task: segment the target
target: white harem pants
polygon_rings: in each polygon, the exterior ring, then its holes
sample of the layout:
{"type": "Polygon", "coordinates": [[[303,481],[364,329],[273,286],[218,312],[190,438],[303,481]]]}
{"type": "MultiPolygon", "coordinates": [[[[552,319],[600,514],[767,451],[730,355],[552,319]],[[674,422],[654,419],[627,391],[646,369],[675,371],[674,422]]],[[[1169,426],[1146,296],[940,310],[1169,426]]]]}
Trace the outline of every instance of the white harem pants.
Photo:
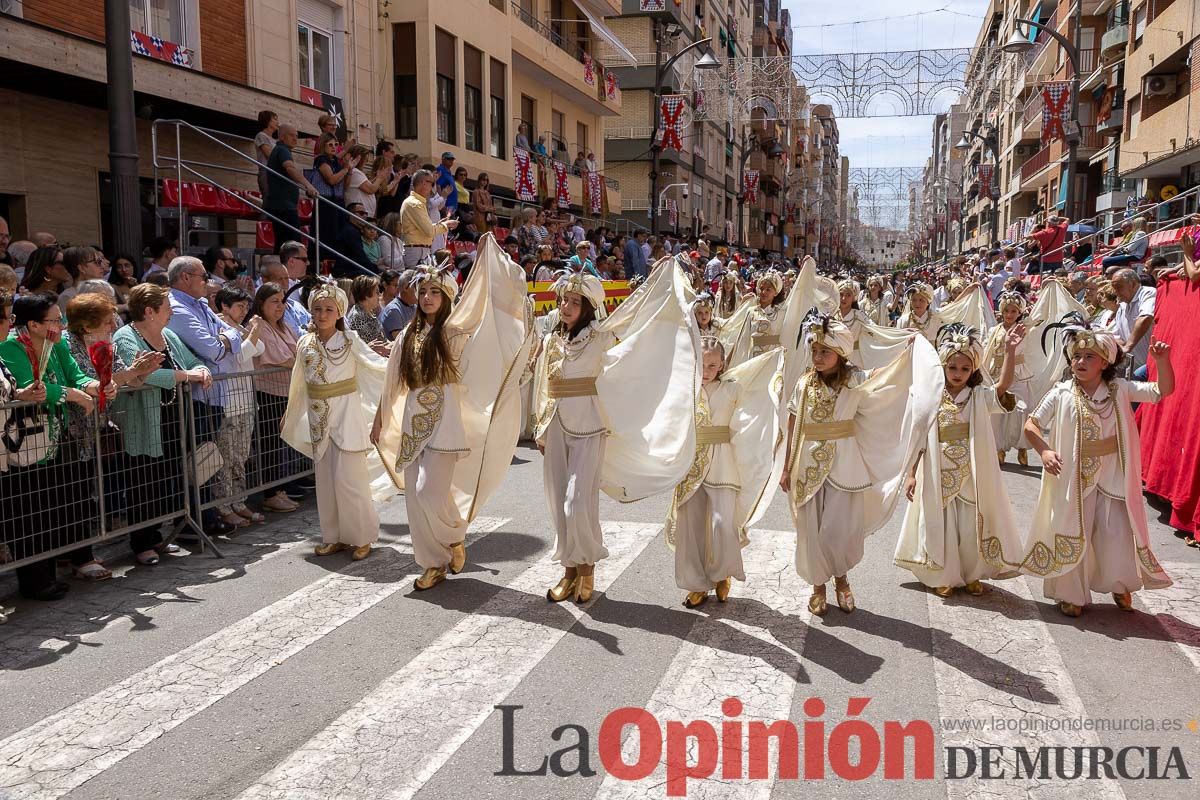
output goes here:
{"type": "Polygon", "coordinates": [[[865,528],[865,503],[864,492],[848,492],[835,488],[826,481],[810,500],[794,512],[793,516],[797,531],[796,554],[796,570],[799,576],[813,586],[823,585],[835,577],[844,576],[863,559],[866,535],[865,528]]]}
{"type": "Polygon", "coordinates": [[[314,463],[315,480],[322,539],[324,543],[342,543],[357,547],[375,542],[379,535],[379,517],[371,491],[367,463],[367,452],[344,451],[331,441],[320,459],[314,463]]]}
{"type": "Polygon", "coordinates": [[[678,588],[691,592],[707,591],[715,587],[716,583],[730,577],[745,581],[740,539],[733,522],[737,492],[731,488],[715,488],[702,485],[677,510],[675,537],[675,577],[678,588]]]}
{"type": "Polygon", "coordinates": [[[1057,578],[1047,578],[1044,582],[1044,596],[1050,599],[1067,602],[1083,607],[1091,601],[1091,593],[1117,593],[1134,592],[1144,587],[1137,559],[1135,535],[1131,525],[1125,500],[1116,500],[1094,489],[1083,499],[1083,514],[1087,544],[1084,557],[1073,570],[1057,578]]]}
{"type": "Polygon", "coordinates": [[[971,582],[994,577],[995,570],[983,559],[979,546],[979,537],[976,529],[977,506],[956,496],[943,508],[944,552],[942,569],[937,570],[915,565],[906,566],[926,587],[962,587],[971,582]]]}
{"type": "Polygon", "coordinates": [[[608,551],[604,546],[599,514],[600,473],[602,467],[606,436],[576,437],[564,432],[556,415],[546,432],[543,465],[545,491],[550,513],[556,532],[556,548],[553,559],[565,567],[592,565],[608,556],[608,551]]]}
{"type": "Polygon", "coordinates": [[[427,447],[404,469],[405,500],[410,534],[416,563],[423,569],[448,567],[451,559],[450,545],[464,542],[468,525],[461,515],[452,495],[451,485],[458,454],[435,451],[427,447]]]}

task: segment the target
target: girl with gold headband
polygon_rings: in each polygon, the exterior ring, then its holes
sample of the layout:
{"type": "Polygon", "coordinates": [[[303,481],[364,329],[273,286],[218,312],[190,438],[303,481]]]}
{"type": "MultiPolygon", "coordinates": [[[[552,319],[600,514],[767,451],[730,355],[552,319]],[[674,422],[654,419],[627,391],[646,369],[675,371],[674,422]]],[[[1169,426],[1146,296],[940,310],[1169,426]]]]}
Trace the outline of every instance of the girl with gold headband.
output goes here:
{"type": "Polygon", "coordinates": [[[890,363],[867,374],[852,364],[853,340],[850,330],[840,321],[814,311],[805,318],[801,331],[811,354],[811,367],[795,385],[788,405],[787,446],[780,486],[787,492],[797,532],[796,572],[815,588],[808,604],[813,615],[826,613],[826,582],[834,578],[838,606],[849,614],[856,607],[847,574],[863,557],[865,538],[882,526],[891,515],[904,479],[935,416],[945,379],[936,352],[926,340],[913,334],[896,338],[890,363]]]}
{"type": "Polygon", "coordinates": [[[1014,577],[1018,572],[1007,564],[1022,555],[1022,542],[1013,519],[1009,498],[994,454],[996,447],[990,420],[1013,408],[1014,398],[1007,392],[1014,381],[1015,358],[1026,331],[1018,324],[1003,337],[1002,365],[994,385],[986,384],[983,373],[985,352],[976,329],[954,323],[939,332],[938,355],[943,366],[945,386],[935,424],[929,429],[923,451],[907,477],[905,489],[909,503],[894,558],[897,565],[911,571],[923,584],[945,599],[961,586],[972,595],[984,594],[983,579],[1014,577]]]}
{"type": "Polygon", "coordinates": [[[936,322],[932,310],[932,305],[934,297],[934,290],[928,283],[916,282],[908,287],[903,311],[897,322],[897,328],[916,330],[928,341],[933,342],[936,332],[936,322]]]}
{"type": "Polygon", "coordinates": [[[1012,360],[1013,374],[1009,390],[1019,404],[1005,413],[998,413],[990,418],[999,463],[1003,464],[1008,450],[1017,448],[1017,462],[1022,466],[1028,466],[1028,444],[1024,436],[1024,424],[1027,415],[1034,405],[1031,383],[1032,375],[1023,347],[1010,357],[1007,344],[1012,332],[1019,327],[1027,312],[1027,302],[1024,296],[1016,292],[1004,291],[998,297],[999,323],[988,336],[983,358],[984,369],[990,382],[998,387],[1003,369],[1007,361],[1012,360]]]}
{"type": "Polygon", "coordinates": [[[839,304],[836,316],[851,332],[854,342],[854,349],[858,350],[865,327],[869,321],[866,314],[860,309],[858,301],[860,293],[858,285],[852,280],[846,279],[837,283],[836,287],[838,292],[839,304]]]}
{"type": "Polygon", "coordinates": [[[784,307],[783,281],[780,273],[773,269],[759,275],[756,284],[756,302],[748,303],[729,362],[731,366],[736,366],[773,348],[780,346],[784,320],[784,307]]]}
{"type": "Polygon", "coordinates": [[[739,273],[735,270],[728,270],[722,276],[717,291],[714,311],[721,319],[730,319],[747,298],[743,296],[741,279],[739,273]]]}
{"type": "Polygon", "coordinates": [[[557,539],[553,558],[564,567],[563,577],[546,593],[549,601],[589,602],[593,594],[595,566],[607,556],[599,516],[599,491],[623,502],[632,502],[673,488],[685,478],[694,454],[699,341],[689,306],[693,297],[686,277],[675,259],[662,259],[636,292],[607,317],[602,282],[589,275],[574,274],[562,278],[559,326],[544,338],[535,374],[536,440],[543,459],[546,498],[557,539]]]}
{"type": "Polygon", "coordinates": [[[688,592],[683,605],[692,609],[705,602],[714,588],[719,602],[727,601],[733,577],[745,581],[741,550],[749,542],[748,529],[766,507],[760,501],[771,478],[773,450],[778,432],[777,409],[784,362],[782,348],[777,348],[730,370],[724,370],[724,346],[715,338],[702,339],[702,390],[697,404],[695,457],[685,479],[675,488],[664,531],[668,546],[675,554],[675,577],[678,587],[688,592]]]}
{"type": "Polygon", "coordinates": [[[883,279],[877,275],[873,275],[867,280],[866,289],[859,299],[859,306],[869,322],[873,325],[881,327],[889,327],[891,323],[890,314],[894,307],[894,295],[892,291],[886,290],[883,279]]]}
{"type": "Polygon", "coordinates": [[[1061,327],[1072,377],[1053,387],[1026,422],[1025,431],[1030,444],[1040,453],[1043,464],[1042,481],[1025,557],[1013,567],[1044,578],[1044,596],[1058,602],[1062,613],[1077,618],[1091,599],[1091,592],[1111,593],[1118,608],[1132,612],[1132,592],[1143,588],[1162,589],[1172,584],[1151,550],[1141,483],[1140,440],[1131,409],[1131,402],[1157,402],[1173,392],[1174,377],[1168,344],[1158,340],[1149,348],[1157,366],[1157,383],[1135,382],[1116,377],[1116,365],[1123,356],[1114,334],[1091,329],[1077,319],[1051,324],[1043,336],[1061,327]]]}
{"type": "Polygon", "coordinates": [[[366,558],[379,534],[379,518],[371,493],[371,481],[383,473],[370,439],[371,420],[377,412],[376,401],[381,396],[387,362],[344,325],[344,319],[349,303],[345,292],[332,283],[321,282],[310,293],[307,306],[312,316],[312,331],[300,337],[290,383],[287,407],[281,425],[281,437],[292,447],[313,460],[322,542],[314,551],[321,557],[351,548],[354,561],[366,558]]]}
{"type": "Polygon", "coordinates": [[[446,578],[446,572],[460,573],[466,562],[465,536],[467,527],[502,480],[514,452],[521,427],[519,383],[533,341],[524,274],[488,233],[480,239],[477,258],[462,291],[444,268],[428,264],[418,267],[416,277],[418,311],[391,352],[382,399],[372,432],[389,479],[376,484],[376,498],[383,499],[399,491],[405,494],[408,522],[416,562],[424,571],[414,584],[417,590],[429,590],[446,578]]]}

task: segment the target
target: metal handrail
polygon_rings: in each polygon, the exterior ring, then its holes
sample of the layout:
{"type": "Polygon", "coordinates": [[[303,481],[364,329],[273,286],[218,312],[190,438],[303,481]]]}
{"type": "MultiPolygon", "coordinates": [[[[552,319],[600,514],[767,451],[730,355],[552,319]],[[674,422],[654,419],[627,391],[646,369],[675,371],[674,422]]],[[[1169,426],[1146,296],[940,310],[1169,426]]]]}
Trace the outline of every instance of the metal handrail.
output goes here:
{"type": "MultiPolygon", "coordinates": [[[[304,187],[286,175],[258,162],[256,158],[243,152],[212,135],[209,130],[179,119],[155,119],[152,124],[152,161],[156,184],[158,179],[158,170],[167,168],[172,161],[176,165],[177,179],[182,185],[184,170],[230,195],[235,195],[234,191],[192,168],[192,164],[235,173],[257,175],[260,168],[284,180],[303,191],[304,187]],[[180,130],[186,128],[244,160],[253,162],[254,170],[204,162],[187,161],[181,158],[182,148],[180,130]],[[175,153],[173,159],[168,159],[168,165],[159,164],[158,127],[159,123],[175,127],[175,153]]],[[[259,211],[270,220],[296,232],[302,239],[310,239],[315,243],[318,267],[321,261],[321,249],[327,250],[335,256],[350,263],[357,263],[329,245],[321,243],[319,236],[319,222],[320,204],[324,203],[344,212],[343,207],[318,194],[310,199],[314,200],[313,235],[308,234],[272,214],[263,207],[259,207],[259,211]]],[[[377,231],[383,236],[394,238],[393,234],[360,217],[359,221],[377,231]]],[[[180,220],[183,218],[182,190],[179,203],[180,220]]],[[[253,142],[244,137],[221,133],[226,136],[253,142]]],[[[158,208],[158,194],[156,186],[154,207],[158,208]]],[[[182,233],[185,238],[191,230],[182,233]]]]}

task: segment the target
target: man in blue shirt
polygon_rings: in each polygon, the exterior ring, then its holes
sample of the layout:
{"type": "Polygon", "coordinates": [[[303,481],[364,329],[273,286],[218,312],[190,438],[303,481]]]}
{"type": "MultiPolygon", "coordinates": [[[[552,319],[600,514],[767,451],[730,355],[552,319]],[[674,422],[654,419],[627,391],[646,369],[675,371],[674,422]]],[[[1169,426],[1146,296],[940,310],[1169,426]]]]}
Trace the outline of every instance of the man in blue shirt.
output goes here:
{"type": "Polygon", "coordinates": [[[624,268],[627,279],[637,275],[644,277],[648,277],[647,261],[642,246],[646,238],[646,230],[638,230],[634,238],[627,240],[624,251],[624,268]]]}
{"type": "Polygon", "coordinates": [[[438,189],[449,187],[451,191],[446,200],[446,208],[451,218],[456,218],[458,202],[458,196],[454,178],[455,155],[448,151],[442,154],[440,163],[437,169],[437,176],[436,185],[438,189]]]}

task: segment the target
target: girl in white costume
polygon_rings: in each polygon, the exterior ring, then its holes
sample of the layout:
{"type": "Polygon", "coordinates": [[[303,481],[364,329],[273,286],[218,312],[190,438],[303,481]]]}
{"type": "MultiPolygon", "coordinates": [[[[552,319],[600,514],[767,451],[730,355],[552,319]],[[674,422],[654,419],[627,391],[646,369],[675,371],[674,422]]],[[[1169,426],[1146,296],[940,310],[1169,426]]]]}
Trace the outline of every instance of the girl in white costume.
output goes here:
{"type": "Polygon", "coordinates": [[[559,327],[544,338],[536,369],[537,444],[544,454],[544,478],[550,515],[556,531],[555,559],[564,567],[564,576],[546,593],[549,601],[589,602],[593,594],[595,564],[607,556],[599,521],[599,491],[627,503],[673,488],[686,474],[695,451],[695,416],[699,342],[691,312],[692,292],[676,260],[662,259],[643,285],[606,319],[603,286],[594,276],[575,274],[562,278],[559,327]]]}
{"type": "Polygon", "coordinates": [[[745,580],[740,549],[750,542],[747,533],[754,512],[770,480],[772,465],[771,453],[778,433],[777,410],[783,366],[783,349],[772,350],[724,373],[724,348],[718,340],[703,339],[702,388],[697,408],[696,455],[684,481],[675,488],[664,531],[668,546],[674,551],[676,585],[688,592],[683,605],[691,609],[705,602],[714,587],[719,601],[725,602],[730,592],[732,579],[745,580]]]}
{"type": "Polygon", "coordinates": [[[747,298],[743,296],[741,279],[739,273],[735,270],[729,270],[722,275],[716,295],[715,307],[714,311],[722,319],[730,319],[747,298]]]}
{"type": "MultiPolygon", "coordinates": [[[[865,313],[859,307],[858,300],[860,293],[858,285],[854,281],[846,279],[837,283],[839,306],[835,316],[850,330],[854,343],[854,350],[859,350],[861,338],[866,324],[870,321],[865,313]]],[[[853,363],[861,363],[861,361],[852,357],[853,363]]]]}
{"type": "Polygon", "coordinates": [[[1034,520],[1021,570],[1044,578],[1044,596],[1057,601],[1063,614],[1078,617],[1094,593],[1111,593],[1118,608],[1132,611],[1132,591],[1165,588],[1172,583],[1151,551],[1141,483],[1140,442],[1130,402],[1155,402],[1173,392],[1174,380],[1168,344],[1154,341],[1149,350],[1158,367],[1158,383],[1134,382],[1115,377],[1115,365],[1122,357],[1115,335],[1074,322],[1063,325],[1072,378],[1055,385],[1030,417],[1025,428],[1029,442],[1042,456],[1043,474],[1034,520]]]}
{"type": "Polygon", "coordinates": [[[897,320],[896,327],[918,331],[927,341],[932,342],[936,333],[937,327],[932,310],[932,305],[934,293],[932,287],[925,283],[917,282],[908,287],[905,293],[906,299],[902,314],[897,320]]]}
{"type": "Polygon", "coordinates": [[[889,327],[891,323],[890,314],[894,307],[894,293],[889,290],[885,291],[883,279],[877,275],[873,275],[867,280],[866,289],[859,299],[859,306],[871,324],[881,327],[889,327]]]}
{"type": "Polygon", "coordinates": [[[813,311],[802,326],[813,366],[796,384],[789,403],[786,462],[779,484],[787,492],[797,532],[796,571],[815,588],[808,606],[814,615],[826,613],[826,583],[834,577],[838,606],[848,613],[856,607],[846,573],[862,559],[865,538],[883,525],[892,512],[905,475],[934,418],[945,379],[936,353],[927,341],[913,334],[899,339],[896,345],[899,354],[887,365],[867,375],[848,361],[853,351],[852,333],[841,322],[813,311]]]}
{"type": "Polygon", "coordinates": [[[343,319],[349,306],[346,294],[333,283],[321,283],[309,294],[308,307],[312,315],[313,330],[300,338],[290,383],[287,407],[281,425],[281,437],[292,447],[313,460],[322,542],[314,551],[320,557],[353,548],[353,560],[366,559],[379,534],[379,519],[370,488],[372,477],[368,461],[373,461],[375,478],[382,472],[370,439],[371,420],[376,412],[376,400],[382,393],[387,362],[368,347],[355,332],[346,329],[343,319]]]}
{"type": "Polygon", "coordinates": [[[1019,559],[1023,543],[1013,521],[1010,503],[994,453],[995,447],[990,418],[1001,414],[1015,402],[1007,392],[1013,381],[1014,363],[1025,331],[1018,325],[1003,338],[1004,357],[994,386],[986,384],[980,367],[985,354],[977,330],[956,323],[940,331],[938,354],[944,367],[945,387],[935,425],[930,428],[925,446],[905,483],[909,504],[894,558],[896,565],[907,569],[942,598],[949,597],[957,587],[964,587],[972,595],[984,594],[982,579],[1014,577],[1018,572],[1004,563],[1019,559]]]}
{"type": "MultiPolygon", "coordinates": [[[[1018,403],[1012,410],[992,416],[991,421],[998,460],[1003,465],[1008,450],[1017,448],[1017,461],[1020,466],[1028,466],[1028,444],[1024,436],[1024,424],[1028,413],[1034,405],[1031,383],[1033,375],[1027,363],[1024,345],[1011,357],[1013,373],[1010,391],[1018,403]]],[[[1009,358],[1007,343],[1011,332],[1019,326],[1027,312],[1027,301],[1019,292],[1005,291],[998,297],[998,309],[1000,313],[1000,324],[993,328],[987,340],[983,360],[984,369],[990,381],[998,386],[1002,369],[1009,358]]]]}
{"type": "Polygon", "coordinates": [[[757,278],[756,289],[757,302],[748,305],[732,352],[729,358],[730,365],[735,366],[776,347],[780,346],[784,320],[784,301],[782,276],[775,270],[769,270],[757,278]]]}
{"type": "Polygon", "coordinates": [[[424,571],[414,584],[417,590],[428,590],[445,579],[447,570],[457,575],[466,563],[465,535],[469,523],[502,480],[516,446],[521,426],[519,379],[529,357],[531,319],[527,316],[525,275],[488,233],[481,238],[477,258],[457,303],[458,285],[445,269],[430,265],[417,268],[418,311],[391,353],[383,396],[372,432],[389,479],[376,484],[376,498],[383,499],[399,490],[404,493],[415,560],[424,571]]]}

